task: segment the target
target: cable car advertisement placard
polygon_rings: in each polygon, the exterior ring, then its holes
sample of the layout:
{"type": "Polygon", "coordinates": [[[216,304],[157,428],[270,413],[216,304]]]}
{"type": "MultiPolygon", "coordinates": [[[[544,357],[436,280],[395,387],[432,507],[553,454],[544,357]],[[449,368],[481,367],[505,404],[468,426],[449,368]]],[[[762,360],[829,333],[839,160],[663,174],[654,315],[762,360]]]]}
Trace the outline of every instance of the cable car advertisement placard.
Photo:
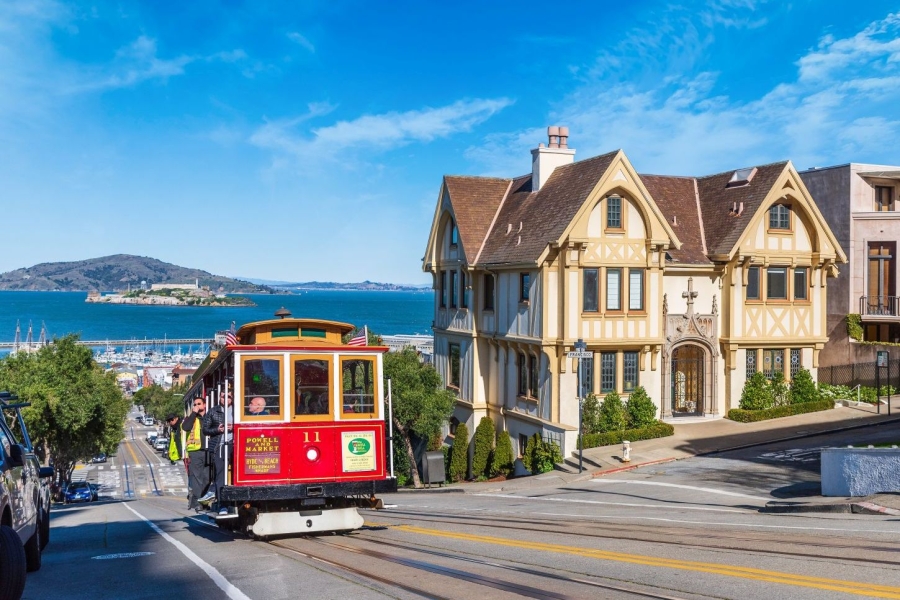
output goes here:
{"type": "Polygon", "coordinates": [[[376,470],[375,437],[375,431],[345,431],[341,433],[342,445],[342,469],[344,473],[376,470]]]}
{"type": "Polygon", "coordinates": [[[261,434],[245,437],[244,448],[244,472],[248,474],[260,475],[265,474],[279,475],[281,468],[281,440],[279,436],[261,434]]]}

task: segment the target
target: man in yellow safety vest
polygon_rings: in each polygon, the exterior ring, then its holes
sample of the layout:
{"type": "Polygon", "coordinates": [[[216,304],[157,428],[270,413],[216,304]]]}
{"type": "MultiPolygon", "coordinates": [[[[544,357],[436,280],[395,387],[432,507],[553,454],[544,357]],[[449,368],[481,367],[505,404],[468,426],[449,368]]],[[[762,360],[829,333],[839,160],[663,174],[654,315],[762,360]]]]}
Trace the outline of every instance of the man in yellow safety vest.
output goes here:
{"type": "Polygon", "coordinates": [[[175,414],[171,413],[165,418],[169,428],[169,438],[168,457],[172,465],[174,465],[183,458],[183,451],[185,434],[180,427],[180,418],[175,414]]]}
{"type": "Polygon", "coordinates": [[[209,465],[206,448],[206,436],[202,435],[201,423],[206,412],[206,400],[202,397],[195,397],[192,402],[191,411],[181,424],[181,429],[186,436],[183,447],[187,455],[187,459],[189,479],[189,508],[199,508],[197,500],[205,494],[210,484],[209,465]]]}

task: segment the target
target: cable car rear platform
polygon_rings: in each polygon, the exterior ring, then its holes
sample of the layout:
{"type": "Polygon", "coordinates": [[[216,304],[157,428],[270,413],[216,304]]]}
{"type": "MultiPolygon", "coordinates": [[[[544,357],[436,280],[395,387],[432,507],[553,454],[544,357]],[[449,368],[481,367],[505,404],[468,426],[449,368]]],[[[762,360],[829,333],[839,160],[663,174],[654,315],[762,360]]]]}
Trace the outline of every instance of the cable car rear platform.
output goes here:
{"type": "Polygon", "coordinates": [[[381,480],[369,481],[334,482],[303,484],[228,486],[222,488],[219,501],[229,503],[264,501],[286,501],[293,500],[358,497],[370,497],[380,493],[397,493],[397,478],[389,478],[381,480]]]}

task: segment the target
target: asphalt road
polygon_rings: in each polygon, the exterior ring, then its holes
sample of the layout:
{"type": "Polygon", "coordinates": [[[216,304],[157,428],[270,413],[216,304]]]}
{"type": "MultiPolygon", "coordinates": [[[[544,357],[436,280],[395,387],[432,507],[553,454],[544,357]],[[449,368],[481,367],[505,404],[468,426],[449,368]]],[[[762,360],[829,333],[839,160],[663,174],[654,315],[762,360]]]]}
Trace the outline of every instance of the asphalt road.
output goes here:
{"type": "MultiPolygon", "coordinates": [[[[485,490],[475,493],[409,492],[386,497],[388,510],[364,512],[368,527],[351,535],[285,539],[266,544],[222,532],[188,510],[182,494],[142,492],[141,482],[152,482],[148,467],[132,498],[53,509],[50,540],[41,571],[29,575],[25,598],[153,598],[189,594],[202,598],[478,598],[719,598],[816,599],[859,597],[900,598],[900,518],[841,514],[772,515],[757,512],[769,500],[811,491],[818,483],[818,466],[814,448],[891,439],[898,431],[873,428],[835,436],[824,436],[658,465],[556,488],[540,488],[514,494],[485,490]]],[[[88,479],[105,470],[88,469],[88,479]]]]}

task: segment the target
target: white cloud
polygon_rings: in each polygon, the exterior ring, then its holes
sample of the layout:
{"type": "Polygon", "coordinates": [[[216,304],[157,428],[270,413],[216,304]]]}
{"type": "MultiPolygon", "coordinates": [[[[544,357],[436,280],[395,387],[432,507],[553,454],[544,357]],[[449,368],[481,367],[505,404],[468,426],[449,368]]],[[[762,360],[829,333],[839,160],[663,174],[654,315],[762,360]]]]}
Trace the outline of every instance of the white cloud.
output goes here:
{"type": "MultiPolygon", "coordinates": [[[[732,25],[719,21],[705,28],[681,22],[681,14],[660,21],[660,29],[667,33],[642,39],[633,32],[623,32],[627,52],[622,47],[602,52],[577,89],[557,102],[546,123],[570,126],[570,143],[582,159],[622,147],[642,172],[698,175],[791,158],[798,168],[853,161],[886,163],[897,162],[884,142],[900,129],[900,17],[891,13],[855,34],[839,38],[827,35],[797,61],[795,75],[754,97],[737,98],[724,95],[718,90],[735,85],[729,81],[720,84],[720,74],[702,70],[698,56],[715,51],[714,34],[732,25]],[[662,38],[683,36],[682,51],[666,51],[662,38]]],[[[483,164],[487,173],[507,176],[527,172],[528,150],[546,139],[544,128],[494,134],[466,152],[466,156],[483,164]]],[[[751,0],[720,1],[719,10],[731,7],[745,11],[757,7],[751,0]]]]}
{"type": "Polygon", "coordinates": [[[312,53],[316,52],[315,46],[304,36],[298,32],[290,32],[286,35],[289,39],[307,50],[312,53]]]}
{"type": "Polygon", "coordinates": [[[509,98],[463,100],[443,107],[362,116],[350,121],[339,121],[329,126],[299,131],[300,124],[328,113],[334,108],[329,105],[311,105],[308,114],[295,118],[268,122],[259,128],[250,138],[251,143],[261,147],[307,159],[334,157],[339,154],[362,148],[389,149],[417,142],[427,142],[462,132],[466,132],[512,103],[509,98]]]}

